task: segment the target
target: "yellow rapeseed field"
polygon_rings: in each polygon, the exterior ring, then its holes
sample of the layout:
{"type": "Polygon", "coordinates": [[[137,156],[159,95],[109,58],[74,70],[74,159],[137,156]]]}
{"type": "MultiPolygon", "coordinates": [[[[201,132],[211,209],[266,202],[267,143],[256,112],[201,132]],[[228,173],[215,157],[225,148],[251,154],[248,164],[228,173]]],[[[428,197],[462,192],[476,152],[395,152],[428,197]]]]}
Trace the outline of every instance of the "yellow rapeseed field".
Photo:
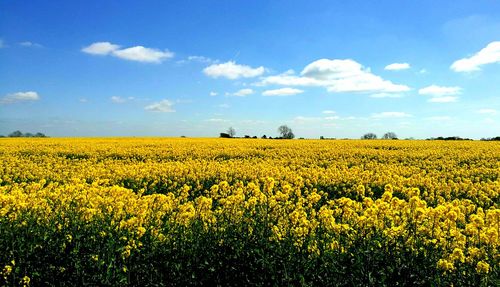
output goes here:
{"type": "Polygon", "coordinates": [[[498,286],[500,270],[500,144],[493,142],[318,140],[98,138],[94,139],[0,139],[0,283],[11,286],[80,285],[235,285],[239,284],[364,286],[373,285],[455,285],[498,286]]]}

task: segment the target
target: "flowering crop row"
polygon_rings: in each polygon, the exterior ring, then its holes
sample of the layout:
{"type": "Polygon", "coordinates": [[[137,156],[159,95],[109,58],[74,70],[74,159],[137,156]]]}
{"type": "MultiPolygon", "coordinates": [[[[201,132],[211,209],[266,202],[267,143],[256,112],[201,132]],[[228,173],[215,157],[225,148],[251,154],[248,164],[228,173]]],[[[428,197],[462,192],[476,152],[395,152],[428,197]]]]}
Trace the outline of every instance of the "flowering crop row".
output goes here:
{"type": "Polygon", "coordinates": [[[206,284],[337,285],[467,285],[498,286],[500,271],[500,145],[493,142],[359,141],[286,141],[203,139],[150,139],[5,139],[0,142],[0,282],[9,285],[194,285],[206,284]]]}

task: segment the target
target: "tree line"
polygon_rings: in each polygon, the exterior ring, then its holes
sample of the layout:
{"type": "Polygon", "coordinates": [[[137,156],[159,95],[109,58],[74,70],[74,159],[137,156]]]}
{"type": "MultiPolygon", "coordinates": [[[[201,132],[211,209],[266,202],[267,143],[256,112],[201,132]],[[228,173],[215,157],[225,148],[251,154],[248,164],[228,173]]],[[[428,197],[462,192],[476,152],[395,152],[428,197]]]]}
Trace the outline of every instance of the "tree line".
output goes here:
{"type": "MultiPolygon", "coordinates": [[[[48,137],[44,134],[40,132],[34,133],[29,133],[31,132],[24,133],[18,130],[15,131],[7,135],[7,137],[16,138],[45,138],[48,137]]],[[[0,135],[0,137],[5,137],[4,135],[0,135]]]]}
{"type": "MultiPolygon", "coordinates": [[[[278,128],[278,132],[280,135],[279,137],[275,137],[275,139],[291,139],[295,138],[295,136],[291,128],[286,125],[283,125],[278,128]]],[[[220,133],[220,138],[235,138],[236,134],[236,130],[232,127],[230,127],[226,132],[222,133],[220,133]]],[[[265,139],[273,139],[273,137],[269,137],[265,135],[264,135],[260,138],[265,139]]],[[[253,136],[245,135],[244,138],[257,138],[257,136],[253,136]]]]}
{"type": "MultiPolygon", "coordinates": [[[[296,138],[291,128],[285,125],[283,125],[278,128],[279,137],[275,137],[274,139],[291,139],[296,138]]],[[[467,140],[473,140],[469,138],[463,138],[456,136],[445,137],[439,136],[441,137],[433,137],[425,139],[427,140],[444,140],[448,141],[467,140]]],[[[227,131],[219,134],[221,138],[236,138],[236,131],[233,127],[229,127],[227,131]]],[[[379,139],[390,140],[397,140],[399,139],[396,133],[392,132],[387,132],[379,139]]],[[[370,132],[361,136],[361,139],[366,140],[375,140],[380,138],[374,133],[370,132]]],[[[500,136],[489,138],[481,138],[481,141],[500,141],[500,136]]],[[[256,139],[258,136],[252,136],[246,135],[242,138],[252,138],[256,139]]],[[[320,140],[336,139],[334,138],[325,138],[324,136],[320,136],[320,140]]],[[[264,135],[260,138],[265,139],[273,139],[273,137],[269,137],[264,135]]],[[[409,140],[415,139],[411,137],[405,139],[409,140]]]]}

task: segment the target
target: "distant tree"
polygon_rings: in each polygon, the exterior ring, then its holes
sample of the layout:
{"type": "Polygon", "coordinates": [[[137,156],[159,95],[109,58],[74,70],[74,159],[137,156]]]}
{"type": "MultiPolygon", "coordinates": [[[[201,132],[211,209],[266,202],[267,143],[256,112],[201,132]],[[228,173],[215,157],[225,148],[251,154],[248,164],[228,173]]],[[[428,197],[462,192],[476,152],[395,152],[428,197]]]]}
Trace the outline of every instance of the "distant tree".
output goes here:
{"type": "Polygon", "coordinates": [[[35,136],[31,133],[28,132],[23,135],[25,137],[33,137],[35,136]]]}
{"type": "Polygon", "coordinates": [[[33,136],[36,137],[43,138],[47,137],[45,134],[38,132],[33,136]]]}
{"type": "Polygon", "coordinates": [[[231,136],[229,134],[225,133],[220,133],[220,138],[231,138],[231,136]]]}
{"type": "Polygon", "coordinates": [[[236,132],[234,128],[230,127],[229,127],[227,131],[227,133],[230,137],[234,137],[236,134],[236,132]]]}
{"type": "Polygon", "coordinates": [[[324,136],[320,136],[320,140],[324,140],[325,139],[324,136]]]}
{"type": "Polygon", "coordinates": [[[23,133],[21,131],[17,130],[8,135],[10,137],[23,137],[23,133]]]}
{"type": "Polygon", "coordinates": [[[260,138],[265,139],[267,139],[267,137],[268,136],[264,135],[260,138]]]}
{"type": "Polygon", "coordinates": [[[249,135],[245,135],[244,138],[250,138],[250,136],[249,135]]]}
{"type": "Polygon", "coordinates": [[[278,131],[283,139],[293,139],[295,136],[292,131],[292,129],[285,125],[283,125],[278,128],[278,131]]]}
{"type": "Polygon", "coordinates": [[[434,137],[426,139],[429,140],[437,140],[454,141],[464,141],[462,140],[472,141],[472,139],[468,138],[462,138],[458,136],[444,137],[440,136],[438,137],[434,137]]]}
{"type": "Polygon", "coordinates": [[[397,135],[393,132],[388,132],[384,134],[382,138],[385,139],[389,139],[393,140],[398,139],[397,135]]]}
{"type": "Polygon", "coordinates": [[[364,134],[361,138],[362,139],[377,139],[377,138],[376,134],[372,133],[368,133],[364,134]]]}

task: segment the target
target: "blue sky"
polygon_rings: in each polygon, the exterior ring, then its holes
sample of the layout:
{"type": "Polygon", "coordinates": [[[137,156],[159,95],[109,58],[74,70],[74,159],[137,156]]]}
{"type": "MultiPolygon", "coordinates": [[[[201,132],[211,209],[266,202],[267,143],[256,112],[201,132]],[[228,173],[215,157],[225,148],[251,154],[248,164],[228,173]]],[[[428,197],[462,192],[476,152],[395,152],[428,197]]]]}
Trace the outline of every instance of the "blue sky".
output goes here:
{"type": "Polygon", "coordinates": [[[290,126],[298,137],[358,138],[366,132],[384,133],[391,130],[401,137],[426,138],[436,136],[490,137],[500,135],[500,2],[495,1],[38,1],[0,0],[0,134],[7,134],[18,129],[27,132],[43,132],[52,136],[215,136],[232,126],[239,135],[277,136],[277,127],[282,124],[290,126]]]}

